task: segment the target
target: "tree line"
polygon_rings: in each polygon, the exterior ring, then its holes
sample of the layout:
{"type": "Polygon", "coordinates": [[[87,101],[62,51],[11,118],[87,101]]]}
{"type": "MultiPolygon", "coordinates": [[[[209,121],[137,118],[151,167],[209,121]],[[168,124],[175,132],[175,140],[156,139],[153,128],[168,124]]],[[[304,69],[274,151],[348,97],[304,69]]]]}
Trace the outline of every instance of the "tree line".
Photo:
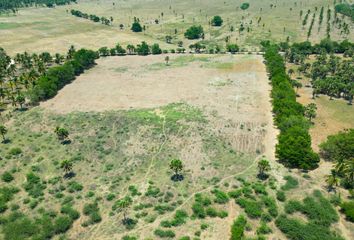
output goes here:
{"type": "Polygon", "coordinates": [[[272,86],[272,92],[271,92],[273,107],[273,112],[275,115],[275,122],[280,130],[280,133],[278,137],[278,143],[276,147],[276,155],[280,162],[289,167],[292,167],[306,169],[313,169],[317,167],[319,162],[319,156],[311,149],[311,138],[308,131],[309,127],[308,120],[304,117],[305,111],[304,107],[296,101],[296,94],[292,87],[290,77],[286,74],[284,61],[282,56],[278,52],[279,49],[277,45],[274,45],[268,42],[262,42],[263,46],[266,50],[264,55],[272,86]]]}
{"type": "Polygon", "coordinates": [[[113,18],[113,17],[108,18],[104,17],[102,17],[96,16],[98,15],[84,13],[78,10],[73,10],[73,9],[70,11],[72,15],[78,17],[91,20],[91,21],[96,22],[100,22],[105,25],[111,25],[114,19],[113,18]]]}
{"type": "Polygon", "coordinates": [[[77,0],[0,0],[0,13],[3,12],[14,11],[12,12],[16,13],[18,8],[21,8],[35,6],[42,6],[53,7],[56,5],[64,5],[77,2],[77,0]]]}

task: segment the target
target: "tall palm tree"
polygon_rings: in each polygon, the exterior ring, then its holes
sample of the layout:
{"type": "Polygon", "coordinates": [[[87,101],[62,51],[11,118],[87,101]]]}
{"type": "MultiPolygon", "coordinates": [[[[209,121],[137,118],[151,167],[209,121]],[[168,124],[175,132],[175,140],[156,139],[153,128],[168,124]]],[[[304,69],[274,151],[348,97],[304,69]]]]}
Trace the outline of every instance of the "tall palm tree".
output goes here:
{"type": "Polygon", "coordinates": [[[343,169],[344,177],[346,181],[347,182],[353,186],[354,186],[354,157],[350,159],[345,161],[343,169]]]}
{"type": "Polygon", "coordinates": [[[2,136],[4,144],[6,141],[5,134],[6,134],[8,130],[7,129],[4,125],[0,125],[0,133],[2,136]]]}
{"type": "Polygon", "coordinates": [[[258,166],[259,174],[258,174],[261,179],[264,179],[266,176],[266,172],[270,170],[270,166],[269,161],[265,159],[262,159],[258,162],[258,166]]]}
{"type": "Polygon", "coordinates": [[[60,167],[64,170],[65,174],[65,176],[68,176],[72,170],[73,169],[73,165],[72,161],[68,160],[63,160],[61,163],[60,167]]]}
{"type": "Polygon", "coordinates": [[[128,196],[127,196],[122,199],[121,199],[117,202],[117,206],[119,210],[123,212],[123,223],[126,224],[129,222],[127,216],[127,211],[130,206],[132,203],[132,199],[128,196]]]}
{"type": "Polygon", "coordinates": [[[331,172],[331,174],[326,177],[326,179],[327,187],[329,191],[334,190],[335,190],[335,189],[339,184],[339,180],[338,175],[336,170],[332,169],[331,172]]]}

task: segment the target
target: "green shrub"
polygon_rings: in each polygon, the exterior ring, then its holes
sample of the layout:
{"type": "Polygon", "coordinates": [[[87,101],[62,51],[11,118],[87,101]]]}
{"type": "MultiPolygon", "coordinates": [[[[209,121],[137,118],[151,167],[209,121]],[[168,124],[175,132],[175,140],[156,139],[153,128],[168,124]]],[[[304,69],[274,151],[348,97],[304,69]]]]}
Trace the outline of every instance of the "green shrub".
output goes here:
{"type": "Polygon", "coordinates": [[[195,202],[192,206],[192,210],[194,214],[197,218],[204,218],[206,217],[206,213],[204,208],[202,204],[198,202],[195,202]]]}
{"type": "Polygon", "coordinates": [[[250,4],[248,3],[242,3],[240,7],[242,10],[247,10],[249,8],[250,4]]]}
{"type": "Polygon", "coordinates": [[[61,207],[61,213],[66,214],[73,220],[75,220],[79,218],[80,217],[80,213],[74,209],[73,209],[71,205],[65,205],[61,207]]]}
{"type": "Polygon", "coordinates": [[[34,174],[34,173],[30,173],[26,175],[27,181],[24,185],[25,190],[27,191],[29,195],[35,198],[37,198],[44,195],[43,191],[46,187],[41,181],[40,177],[34,174]]]}
{"type": "Polygon", "coordinates": [[[207,207],[205,212],[207,216],[212,217],[216,217],[218,216],[218,212],[215,208],[211,207],[207,207]]]}
{"type": "Polygon", "coordinates": [[[253,200],[249,200],[244,198],[240,198],[236,200],[236,203],[240,205],[245,211],[248,217],[253,218],[257,218],[261,216],[262,214],[262,205],[258,202],[253,200]]]}
{"type": "Polygon", "coordinates": [[[2,174],[2,175],[1,177],[4,182],[10,182],[14,180],[14,178],[12,174],[10,172],[6,171],[2,174]]]}
{"type": "Polygon", "coordinates": [[[77,192],[82,190],[83,188],[83,186],[79,183],[75,181],[70,181],[68,184],[68,191],[71,193],[77,192]]]}
{"type": "Polygon", "coordinates": [[[11,148],[9,152],[10,155],[15,155],[13,156],[18,155],[19,155],[23,152],[22,151],[20,148],[16,147],[15,148],[11,148]]]}
{"type": "Polygon", "coordinates": [[[67,216],[60,216],[56,218],[54,222],[55,228],[55,233],[59,234],[60,233],[64,233],[71,228],[72,223],[72,219],[67,216]]]}
{"type": "Polygon", "coordinates": [[[284,191],[277,191],[276,195],[277,199],[278,200],[282,202],[284,202],[286,200],[286,196],[284,191]]]}
{"type": "Polygon", "coordinates": [[[230,200],[229,199],[228,195],[224,192],[218,189],[215,189],[211,192],[213,193],[215,197],[214,202],[221,204],[225,204],[226,203],[230,200]]]}
{"type": "Polygon", "coordinates": [[[283,191],[287,191],[298,187],[299,183],[297,179],[296,179],[291,176],[285,176],[284,178],[286,181],[285,186],[284,184],[281,188],[283,191]]]}
{"type": "Polygon", "coordinates": [[[242,190],[240,189],[236,190],[235,190],[228,192],[229,197],[236,199],[237,198],[241,196],[242,194],[242,190]]]}
{"type": "Polygon", "coordinates": [[[344,202],[340,205],[341,209],[341,213],[342,211],[345,215],[347,220],[352,221],[350,222],[354,222],[354,201],[347,201],[349,202],[344,202]]]}
{"type": "Polygon", "coordinates": [[[154,232],[155,235],[161,238],[173,238],[175,237],[175,233],[171,230],[165,230],[167,231],[160,229],[156,229],[154,232]]]}
{"type": "Polygon", "coordinates": [[[240,215],[233,223],[232,227],[231,228],[231,240],[242,240],[244,235],[244,232],[247,222],[246,218],[242,215],[240,215]]]}
{"type": "Polygon", "coordinates": [[[107,195],[106,198],[107,201],[111,201],[117,196],[115,194],[111,193],[107,195]]]}
{"type": "Polygon", "coordinates": [[[268,234],[272,232],[272,229],[268,226],[267,226],[265,222],[261,222],[261,224],[258,228],[256,232],[258,233],[256,234],[268,234]]]}
{"type": "Polygon", "coordinates": [[[275,222],[277,227],[286,235],[288,239],[294,239],[309,240],[320,239],[343,240],[345,240],[333,232],[332,232],[328,226],[323,226],[310,222],[305,224],[296,219],[289,219],[284,215],[280,215],[275,222]]]}

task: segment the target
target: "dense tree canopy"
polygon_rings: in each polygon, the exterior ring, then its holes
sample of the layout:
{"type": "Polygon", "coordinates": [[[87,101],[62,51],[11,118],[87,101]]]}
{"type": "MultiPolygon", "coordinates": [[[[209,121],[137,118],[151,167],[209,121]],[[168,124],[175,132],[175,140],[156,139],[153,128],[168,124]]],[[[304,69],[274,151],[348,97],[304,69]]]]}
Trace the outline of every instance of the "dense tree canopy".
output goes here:
{"type": "Polygon", "coordinates": [[[212,20],[211,21],[212,26],[222,26],[223,22],[222,18],[219,16],[214,16],[212,20]]]}

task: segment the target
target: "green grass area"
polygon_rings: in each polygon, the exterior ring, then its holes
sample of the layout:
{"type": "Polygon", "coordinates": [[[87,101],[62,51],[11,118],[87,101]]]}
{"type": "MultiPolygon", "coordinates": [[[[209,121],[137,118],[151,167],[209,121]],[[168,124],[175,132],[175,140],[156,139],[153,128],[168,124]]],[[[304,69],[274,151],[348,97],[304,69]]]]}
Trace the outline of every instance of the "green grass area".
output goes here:
{"type": "Polygon", "coordinates": [[[334,99],[336,100],[329,100],[329,98],[325,96],[321,96],[315,100],[321,105],[326,108],[326,112],[328,112],[331,118],[335,119],[335,120],[344,123],[342,124],[347,124],[352,125],[353,128],[354,126],[353,120],[354,118],[354,113],[353,106],[347,104],[347,101],[340,100],[334,99]]]}

